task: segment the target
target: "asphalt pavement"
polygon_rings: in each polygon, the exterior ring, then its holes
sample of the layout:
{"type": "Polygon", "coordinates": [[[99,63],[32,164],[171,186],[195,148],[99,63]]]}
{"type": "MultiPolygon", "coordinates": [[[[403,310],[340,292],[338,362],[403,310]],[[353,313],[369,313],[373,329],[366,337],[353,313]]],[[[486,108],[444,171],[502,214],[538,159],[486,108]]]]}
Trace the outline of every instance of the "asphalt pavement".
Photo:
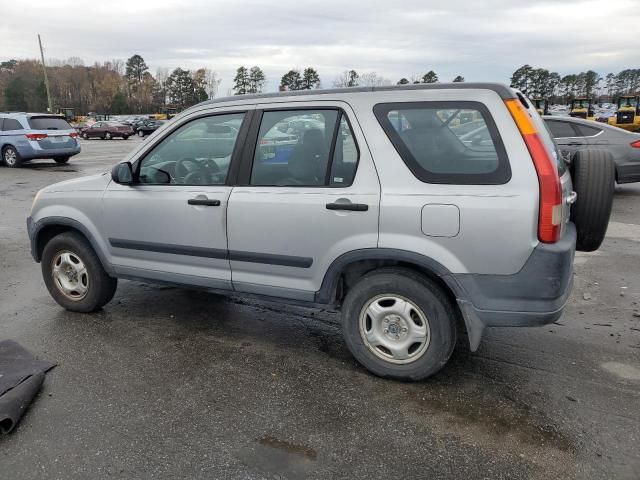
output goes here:
{"type": "Polygon", "coordinates": [[[420,383],[402,383],[375,378],[353,360],[342,340],[337,313],[122,280],[114,300],[101,311],[90,315],[70,313],[57,306],[44,287],[39,266],[30,256],[25,224],[34,194],[44,185],[107,169],[143,140],[82,141],[83,152],[65,165],[39,160],[20,169],[0,168],[0,339],[14,339],[38,356],[59,363],[48,375],[42,391],[14,433],[0,439],[0,479],[178,479],[346,478],[425,479],[640,479],[640,185],[618,186],[608,236],[599,252],[576,255],[575,288],[565,314],[556,324],[534,329],[489,329],[477,353],[458,348],[449,364],[436,376],[420,383]]]}

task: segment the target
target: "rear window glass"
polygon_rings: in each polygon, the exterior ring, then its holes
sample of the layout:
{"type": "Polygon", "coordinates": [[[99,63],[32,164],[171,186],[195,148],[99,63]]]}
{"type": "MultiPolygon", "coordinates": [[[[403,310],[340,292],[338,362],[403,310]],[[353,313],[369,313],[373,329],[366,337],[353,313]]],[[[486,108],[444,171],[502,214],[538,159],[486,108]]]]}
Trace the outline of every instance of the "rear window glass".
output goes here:
{"type": "Polygon", "coordinates": [[[63,118],[57,117],[30,117],[28,120],[30,127],[35,130],[72,130],[72,128],[63,118]]]}
{"type": "Polygon", "coordinates": [[[564,138],[577,136],[576,135],[571,123],[567,122],[557,121],[546,121],[547,124],[554,138],[564,138]]]}
{"type": "Polygon", "coordinates": [[[506,152],[495,124],[485,105],[478,102],[459,101],[461,102],[424,102],[385,104],[379,104],[374,107],[374,112],[384,130],[406,165],[419,180],[429,183],[470,184],[503,184],[509,181],[511,173],[506,152]]]}

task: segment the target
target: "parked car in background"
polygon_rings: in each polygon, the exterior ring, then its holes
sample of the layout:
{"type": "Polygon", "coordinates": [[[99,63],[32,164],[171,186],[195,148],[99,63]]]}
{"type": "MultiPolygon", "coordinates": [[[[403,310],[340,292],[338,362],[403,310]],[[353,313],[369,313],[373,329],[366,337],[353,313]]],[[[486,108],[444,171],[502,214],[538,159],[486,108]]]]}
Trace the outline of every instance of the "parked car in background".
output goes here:
{"type": "Polygon", "coordinates": [[[107,121],[100,122],[97,122],[89,127],[84,129],[81,136],[86,140],[93,138],[99,138],[107,140],[111,140],[113,138],[119,137],[125,140],[134,134],[133,129],[129,126],[119,122],[107,121]]]}
{"type": "Polygon", "coordinates": [[[81,150],[80,144],[77,139],[78,133],[63,117],[55,115],[30,113],[0,113],[0,151],[4,165],[14,168],[19,167],[23,163],[35,159],[43,159],[52,158],[58,163],[66,163],[71,156],[78,154],[81,150]]]}
{"type": "Polygon", "coordinates": [[[577,152],[583,150],[604,150],[611,154],[615,163],[617,183],[623,183],[640,182],[640,134],[631,132],[615,127],[592,121],[569,117],[545,116],[545,121],[561,150],[565,152],[571,157],[577,152]]]}
{"type": "Polygon", "coordinates": [[[148,120],[143,122],[137,126],[137,132],[138,136],[143,137],[152,133],[163,125],[167,121],[163,120],[148,120]]]}

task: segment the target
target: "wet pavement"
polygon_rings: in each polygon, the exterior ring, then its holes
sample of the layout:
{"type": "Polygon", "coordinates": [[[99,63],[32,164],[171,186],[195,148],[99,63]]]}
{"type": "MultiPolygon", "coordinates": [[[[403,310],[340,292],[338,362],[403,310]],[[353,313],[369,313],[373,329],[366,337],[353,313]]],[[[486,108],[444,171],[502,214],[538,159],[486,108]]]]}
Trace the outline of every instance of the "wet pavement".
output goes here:
{"type": "Polygon", "coordinates": [[[374,378],[353,360],[342,341],[338,316],[333,312],[121,280],[115,300],[98,313],[87,315],[65,312],[50,298],[41,279],[40,268],[30,257],[25,221],[35,192],[47,184],[106,169],[142,141],[134,137],[126,141],[83,141],[83,153],[62,166],[43,160],[19,170],[0,169],[0,339],[14,339],[39,356],[59,363],[48,376],[41,394],[14,433],[0,440],[0,478],[17,479],[156,478],[281,478],[452,478],[531,479],[640,478],[640,203],[640,185],[618,186],[608,237],[599,252],[577,255],[574,292],[565,314],[556,324],[534,329],[489,329],[477,353],[458,348],[448,366],[433,378],[419,383],[402,383],[374,378]]]}

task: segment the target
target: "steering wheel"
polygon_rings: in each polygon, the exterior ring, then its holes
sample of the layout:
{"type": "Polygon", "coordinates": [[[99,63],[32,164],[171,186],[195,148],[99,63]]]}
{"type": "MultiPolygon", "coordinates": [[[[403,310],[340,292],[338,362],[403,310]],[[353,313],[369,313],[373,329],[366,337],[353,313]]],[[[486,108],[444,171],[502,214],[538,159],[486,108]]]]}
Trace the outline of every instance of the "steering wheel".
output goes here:
{"type": "Polygon", "coordinates": [[[176,161],[175,168],[175,174],[176,180],[180,178],[184,178],[190,174],[202,170],[202,165],[193,158],[186,157],[176,161]],[[192,167],[189,166],[192,165],[192,167]]]}

